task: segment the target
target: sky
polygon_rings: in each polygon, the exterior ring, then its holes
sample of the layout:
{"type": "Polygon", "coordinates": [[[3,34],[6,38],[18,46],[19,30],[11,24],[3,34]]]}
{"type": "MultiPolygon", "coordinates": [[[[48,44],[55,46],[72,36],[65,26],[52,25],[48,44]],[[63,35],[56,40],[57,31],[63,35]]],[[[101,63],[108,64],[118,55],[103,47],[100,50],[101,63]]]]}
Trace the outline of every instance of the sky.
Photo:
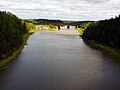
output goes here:
{"type": "Polygon", "coordinates": [[[0,0],[0,11],[8,11],[16,15],[20,18],[25,19],[40,19],[38,18],[47,19],[53,19],[70,20],[75,20],[80,21],[91,20],[91,21],[108,19],[119,15],[120,13],[120,0],[0,0]]]}

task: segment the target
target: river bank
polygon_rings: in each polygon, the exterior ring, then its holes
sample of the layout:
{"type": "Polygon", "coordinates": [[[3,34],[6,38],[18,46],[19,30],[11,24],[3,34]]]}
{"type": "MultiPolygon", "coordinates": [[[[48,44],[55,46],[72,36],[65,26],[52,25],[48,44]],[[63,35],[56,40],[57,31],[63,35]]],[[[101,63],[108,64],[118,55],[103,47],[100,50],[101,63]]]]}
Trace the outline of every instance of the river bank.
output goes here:
{"type": "Polygon", "coordinates": [[[24,42],[19,49],[13,52],[12,53],[12,54],[5,59],[1,60],[0,63],[0,70],[2,70],[6,68],[7,68],[10,63],[10,61],[11,61],[17,57],[24,47],[25,46],[28,39],[28,37],[33,33],[28,33],[24,35],[23,38],[24,42]]]}
{"type": "Polygon", "coordinates": [[[90,47],[101,51],[105,54],[106,54],[112,58],[114,58],[116,62],[120,62],[120,50],[116,48],[110,47],[109,46],[98,43],[92,40],[87,40],[84,38],[82,38],[86,44],[88,44],[90,47]]]}

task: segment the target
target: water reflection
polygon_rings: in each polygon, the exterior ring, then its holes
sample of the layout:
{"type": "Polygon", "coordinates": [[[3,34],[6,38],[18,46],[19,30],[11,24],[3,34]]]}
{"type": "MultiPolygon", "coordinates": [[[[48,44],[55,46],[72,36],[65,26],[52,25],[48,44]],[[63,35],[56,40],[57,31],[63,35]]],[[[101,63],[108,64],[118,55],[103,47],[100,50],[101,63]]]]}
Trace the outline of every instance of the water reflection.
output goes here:
{"type": "Polygon", "coordinates": [[[3,90],[120,90],[120,65],[116,63],[109,62],[109,58],[104,55],[99,51],[93,49],[86,45],[82,40],[83,39],[79,39],[79,36],[61,35],[56,34],[48,32],[39,32],[41,33],[36,33],[31,36],[28,41],[28,45],[26,46],[25,47],[21,54],[13,62],[9,67],[9,68],[5,70],[0,72],[0,89],[3,90]]]}

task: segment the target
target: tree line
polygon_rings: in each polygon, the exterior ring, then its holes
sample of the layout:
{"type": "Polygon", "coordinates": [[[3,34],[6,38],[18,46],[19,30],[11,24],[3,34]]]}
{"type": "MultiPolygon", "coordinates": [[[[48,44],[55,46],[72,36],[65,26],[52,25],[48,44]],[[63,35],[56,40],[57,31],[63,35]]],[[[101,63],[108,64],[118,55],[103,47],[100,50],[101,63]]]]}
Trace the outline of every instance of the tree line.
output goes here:
{"type": "Polygon", "coordinates": [[[89,25],[84,31],[82,37],[87,40],[93,40],[102,44],[108,45],[108,46],[120,48],[120,15],[117,17],[106,20],[103,20],[89,24],[89,25]]]}
{"type": "Polygon", "coordinates": [[[18,18],[18,17],[11,13],[10,12],[0,11],[0,60],[6,58],[8,56],[14,51],[20,48],[20,47],[23,43],[24,42],[23,39],[23,35],[27,33],[28,32],[25,22],[18,18]]]}
{"type": "Polygon", "coordinates": [[[40,24],[45,25],[48,24],[46,25],[57,23],[63,23],[63,21],[59,20],[55,20],[43,19],[34,19],[33,23],[36,24],[40,24]]]}

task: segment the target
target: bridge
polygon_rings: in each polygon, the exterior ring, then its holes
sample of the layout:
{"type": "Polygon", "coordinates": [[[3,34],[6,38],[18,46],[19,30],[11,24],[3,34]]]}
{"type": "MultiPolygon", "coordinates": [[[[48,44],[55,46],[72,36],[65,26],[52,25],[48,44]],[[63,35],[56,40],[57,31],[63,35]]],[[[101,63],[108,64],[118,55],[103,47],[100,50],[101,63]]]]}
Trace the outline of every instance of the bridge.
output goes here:
{"type": "Polygon", "coordinates": [[[58,25],[58,30],[61,30],[61,28],[66,27],[68,29],[73,28],[71,29],[75,29],[79,27],[78,26],[74,26],[70,25],[72,26],[68,25],[63,25],[65,26],[61,25],[63,26],[58,25]]]}
{"type": "Polygon", "coordinates": [[[69,30],[68,28],[67,30],[67,26],[61,26],[61,29],[56,31],[53,31],[53,33],[65,35],[77,35],[77,36],[81,34],[75,29],[75,26],[70,26],[69,30]]]}

